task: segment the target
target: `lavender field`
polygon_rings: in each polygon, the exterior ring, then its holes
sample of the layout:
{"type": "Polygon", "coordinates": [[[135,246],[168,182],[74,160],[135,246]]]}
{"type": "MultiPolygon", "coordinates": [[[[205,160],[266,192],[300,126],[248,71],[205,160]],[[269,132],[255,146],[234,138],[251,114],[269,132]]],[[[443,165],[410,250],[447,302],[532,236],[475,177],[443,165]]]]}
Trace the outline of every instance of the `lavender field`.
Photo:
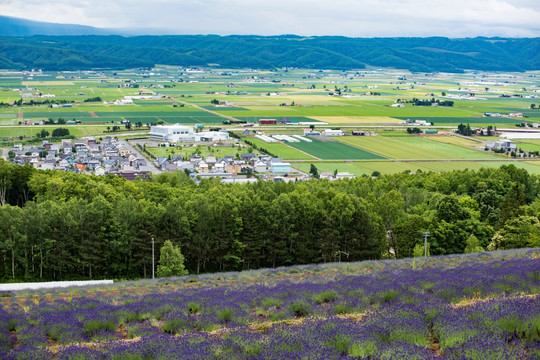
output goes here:
{"type": "Polygon", "coordinates": [[[330,359],[538,359],[540,355],[540,248],[478,254],[371,262],[339,263],[162,279],[154,281],[124,282],[109,286],[2,293],[0,315],[0,359],[330,359]]]}

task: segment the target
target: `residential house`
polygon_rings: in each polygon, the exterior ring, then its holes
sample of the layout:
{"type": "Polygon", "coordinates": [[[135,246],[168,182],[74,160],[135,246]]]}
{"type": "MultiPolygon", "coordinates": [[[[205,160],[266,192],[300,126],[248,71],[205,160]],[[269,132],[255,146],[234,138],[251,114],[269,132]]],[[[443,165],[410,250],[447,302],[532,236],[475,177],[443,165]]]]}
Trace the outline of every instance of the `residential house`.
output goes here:
{"type": "Polygon", "coordinates": [[[253,170],[256,172],[265,172],[268,170],[266,162],[259,160],[257,160],[254,165],[254,166],[253,170]]]}
{"type": "Polygon", "coordinates": [[[208,173],[209,171],[209,165],[203,160],[202,160],[198,162],[196,169],[201,173],[208,173]]]}

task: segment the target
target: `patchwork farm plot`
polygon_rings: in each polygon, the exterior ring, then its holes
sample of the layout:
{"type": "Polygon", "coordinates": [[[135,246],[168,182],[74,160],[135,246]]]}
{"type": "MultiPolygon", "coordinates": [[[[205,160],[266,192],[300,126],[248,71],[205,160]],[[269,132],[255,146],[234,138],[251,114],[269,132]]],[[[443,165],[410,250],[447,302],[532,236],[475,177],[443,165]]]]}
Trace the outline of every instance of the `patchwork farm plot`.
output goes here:
{"type": "Polygon", "coordinates": [[[538,248],[511,251],[390,261],[312,265],[277,269],[160,279],[156,281],[127,282],[106,287],[57,290],[27,291],[3,295],[0,312],[0,356],[5,359],[140,359],[144,358],[207,359],[381,359],[386,358],[431,359],[536,359],[540,354],[540,325],[538,248]]]}
{"type": "Polygon", "coordinates": [[[297,169],[306,173],[310,171],[311,164],[315,165],[319,172],[329,172],[333,173],[336,169],[339,172],[347,172],[359,176],[365,175],[370,176],[375,172],[383,174],[393,174],[407,171],[413,173],[420,171],[425,172],[431,171],[438,172],[469,169],[470,170],[478,170],[482,168],[498,168],[503,165],[507,165],[511,164],[519,168],[525,169],[532,174],[540,174],[540,163],[536,162],[527,162],[523,161],[519,162],[487,161],[402,161],[367,161],[351,162],[347,163],[330,161],[324,162],[312,161],[314,162],[296,162],[291,164],[297,169]]]}
{"type": "Polygon", "coordinates": [[[282,143],[267,143],[259,139],[253,138],[249,138],[249,143],[253,144],[260,149],[264,149],[268,152],[284,160],[315,160],[314,157],[304,152],[298,150],[282,143]]]}
{"type": "Polygon", "coordinates": [[[456,145],[434,140],[436,137],[429,138],[414,136],[386,137],[380,136],[347,136],[339,138],[339,141],[354,146],[371,151],[382,156],[393,159],[500,159],[501,157],[495,154],[479,150],[475,150],[456,145]]]}
{"type": "MultiPolygon", "coordinates": [[[[56,128],[60,126],[57,125],[55,126],[29,126],[25,127],[17,126],[0,126],[0,138],[13,138],[13,139],[21,137],[30,138],[34,136],[42,130],[44,129],[50,133],[56,128]]],[[[107,129],[106,126],[78,126],[78,127],[67,125],[62,125],[61,127],[67,128],[70,132],[71,135],[78,136],[94,136],[98,135],[103,136],[107,129]]]]}
{"type": "MultiPolygon", "coordinates": [[[[230,69],[199,69],[194,71],[173,66],[159,66],[151,71],[133,69],[120,71],[43,73],[37,74],[7,72],[0,74],[0,102],[15,105],[0,107],[0,136],[10,138],[34,136],[40,129],[34,126],[29,130],[18,123],[24,120],[60,119],[79,119],[83,125],[70,125],[70,133],[78,135],[102,135],[108,126],[119,125],[123,131],[122,121],[145,125],[161,122],[169,124],[202,124],[229,129],[242,136],[240,126],[233,121],[229,126],[226,120],[248,121],[257,124],[260,119],[277,119],[278,125],[253,128],[268,134],[301,134],[306,125],[281,125],[280,120],[285,118],[293,122],[310,122],[319,131],[329,128],[340,128],[347,131],[363,130],[391,136],[342,137],[333,142],[311,142],[266,144],[247,136],[256,146],[281,159],[294,163],[297,168],[304,169],[302,162],[315,162],[326,169],[325,161],[330,161],[334,170],[370,175],[374,170],[383,173],[409,170],[436,171],[466,167],[492,166],[510,157],[481,150],[483,144],[451,137],[430,137],[406,136],[404,119],[432,121],[440,131],[452,131],[461,123],[477,127],[489,125],[512,128],[525,122],[540,122],[540,103],[535,92],[539,85],[536,73],[514,74],[508,79],[507,74],[487,73],[479,80],[473,74],[415,74],[399,70],[364,70],[356,72],[298,70],[261,71],[230,69]],[[425,160],[430,162],[407,163],[388,162],[388,159],[425,160]],[[113,102],[134,96],[134,103],[118,106],[113,102]],[[45,101],[71,104],[70,108],[55,108],[45,101]],[[452,106],[432,106],[432,101],[453,101],[452,106]],[[502,117],[484,117],[484,113],[500,113],[502,117]],[[520,113],[524,117],[508,117],[508,113],[520,113]],[[428,102],[422,105],[414,103],[414,99],[428,102]],[[447,162],[447,160],[472,160],[468,162],[447,162]],[[101,125],[105,128],[90,127],[86,125],[101,125]],[[146,101],[136,96],[149,96],[146,101]]],[[[525,151],[540,151],[540,146],[530,141],[517,141],[525,151]]],[[[537,172],[537,166],[533,162],[516,165],[537,172]]]]}
{"type": "Polygon", "coordinates": [[[312,139],[312,142],[306,142],[290,143],[291,146],[312,156],[319,159],[330,160],[336,159],[349,160],[385,159],[384,157],[362,149],[356,148],[340,142],[334,141],[323,141],[312,139]]]}

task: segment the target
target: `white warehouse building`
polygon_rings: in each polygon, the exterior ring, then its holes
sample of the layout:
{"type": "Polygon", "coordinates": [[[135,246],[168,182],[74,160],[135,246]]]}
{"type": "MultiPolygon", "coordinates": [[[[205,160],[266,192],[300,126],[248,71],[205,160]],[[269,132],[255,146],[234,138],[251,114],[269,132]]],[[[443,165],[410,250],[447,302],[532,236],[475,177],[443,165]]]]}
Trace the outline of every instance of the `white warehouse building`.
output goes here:
{"type": "Polygon", "coordinates": [[[323,132],[323,135],[326,136],[330,137],[335,136],[342,136],[344,135],[344,131],[340,130],[325,129],[323,132]]]}
{"type": "Polygon", "coordinates": [[[177,142],[191,142],[195,141],[195,136],[194,132],[193,127],[185,126],[181,126],[178,124],[173,125],[153,126],[152,125],[149,135],[151,139],[156,141],[176,143],[177,142]]]}
{"type": "Polygon", "coordinates": [[[211,141],[229,140],[229,134],[227,130],[215,131],[211,131],[195,133],[194,128],[190,126],[182,126],[178,124],[173,125],[152,126],[149,135],[152,140],[163,142],[177,143],[178,142],[199,142],[206,141],[213,142],[211,141]]]}

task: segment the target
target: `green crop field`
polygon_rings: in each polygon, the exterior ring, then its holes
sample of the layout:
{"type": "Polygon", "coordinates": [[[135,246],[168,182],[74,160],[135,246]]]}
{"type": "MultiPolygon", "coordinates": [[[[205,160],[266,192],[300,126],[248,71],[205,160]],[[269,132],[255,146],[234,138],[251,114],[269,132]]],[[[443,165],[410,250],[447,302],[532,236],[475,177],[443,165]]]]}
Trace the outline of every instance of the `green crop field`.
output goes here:
{"type": "Polygon", "coordinates": [[[294,143],[290,143],[290,146],[307,153],[317,158],[321,159],[330,160],[334,159],[353,160],[376,159],[383,159],[384,157],[346,144],[336,141],[323,142],[315,139],[310,143],[306,142],[294,143]]]}
{"type": "MultiPolygon", "coordinates": [[[[436,136],[431,137],[407,136],[405,132],[407,126],[401,123],[406,119],[421,119],[431,121],[443,131],[450,131],[460,123],[469,124],[475,129],[481,126],[511,127],[524,121],[533,122],[540,118],[540,110],[530,108],[531,104],[540,105],[533,92],[539,85],[535,71],[517,75],[509,83],[507,74],[486,74],[482,81],[472,80],[471,74],[416,74],[401,70],[366,70],[359,73],[325,70],[295,69],[267,71],[219,70],[215,68],[193,72],[170,66],[158,65],[150,76],[137,70],[104,71],[99,73],[71,72],[47,72],[32,76],[22,73],[0,73],[0,101],[5,104],[0,109],[0,137],[34,136],[42,127],[22,127],[17,124],[26,118],[35,121],[60,118],[81,120],[82,124],[67,126],[74,135],[99,135],[108,126],[119,125],[124,120],[145,124],[163,121],[168,124],[202,124],[238,131],[239,125],[222,125],[227,116],[250,122],[258,122],[260,118],[287,119],[298,122],[317,122],[316,129],[339,128],[347,131],[356,130],[372,131],[382,136],[350,137],[336,138],[336,142],[267,143],[248,137],[256,145],[285,160],[313,161],[322,160],[376,160],[380,159],[429,160],[473,160],[506,159],[506,156],[483,151],[482,143],[456,137],[436,136]],[[476,101],[454,99],[454,107],[414,106],[409,101],[414,98],[426,100],[445,99],[443,93],[450,95],[467,94],[461,87],[463,82],[478,83],[469,86],[476,95],[476,101]],[[142,93],[162,96],[162,98],[148,101],[136,100],[134,105],[116,106],[113,101],[142,93]],[[56,95],[48,101],[73,103],[71,108],[53,108],[48,104],[30,105],[30,100],[36,102],[47,101],[39,93],[56,95]],[[496,118],[482,117],[485,112],[501,113],[520,112],[529,118],[496,118]],[[214,99],[233,103],[229,108],[211,105],[214,99]],[[398,100],[405,101],[404,108],[392,107],[398,100]],[[26,103],[12,106],[7,104],[20,100],[26,103]],[[342,96],[328,96],[339,90],[343,91],[342,96]],[[83,102],[96,97],[102,98],[96,102],[83,102]],[[491,82],[488,90],[481,81],[491,82]],[[396,78],[405,79],[398,84],[396,78]],[[26,96],[34,93],[32,100],[26,96]]],[[[462,162],[396,163],[377,162],[377,168],[386,171],[420,170],[425,171],[477,166],[462,162]]],[[[301,134],[298,126],[264,126],[266,134],[301,134]]],[[[340,165],[349,172],[370,175],[373,170],[367,164],[353,163],[340,165]]],[[[525,150],[540,151],[540,143],[533,140],[516,140],[518,147],[525,150]]],[[[536,172],[536,164],[520,165],[529,167],[536,172]]]]}
{"type": "Polygon", "coordinates": [[[25,137],[30,137],[34,136],[38,133],[43,129],[47,130],[50,134],[55,129],[60,127],[65,128],[69,130],[71,135],[79,136],[98,135],[105,135],[106,127],[104,126],[85,126],[63,125],[51,125],[47,126],[28,126],[0,127],[0,137],[4,138],[11,137],[9,138],[22,136],[25,137]]]}
{"type": "Polygon", "coordinates": [[[521,140],[514,140],[512,141],[516,143],[518,149],[519,148],[528,151],[540,151],[540,139],[523,139],[521,140]]]}
{"type": "MultiPolygon", "coordinates": [[[[433,136],[425,137],[432,141],[437,141],[443,143],[460,146],[471,148],[482,147],[484,143],[475,141],[470,139],[458,136],[454,136],[436,135],[438,136],[433,136]]],[[[481,138],[481,136],[480,139],[485,140],[481,138]]],[[[488,139],[490,138],[485,138],[488,139]]]]}
{"type": "MultiPolygon", "coordinates": [[[[218,147],[199,145],[200,146],[178,147],[146,147],[147,150],[155,156],[182,155],[186,159],[193,155],[198,154],[205,158],[208,156],[214,156],[218,159],[227,156],[239,156],[243,153],[247,152],[247,148],[245,147],[239,149],[238,147],[218,147]]],[[[255,155],[260,153],[256,150],[254,150],[255,155]]]]}
{"type": "Polygon", "coordinates": [[[262,140],[254,138],[247,138],[248,141],[260,148],[264,149],[283,160],[315,160],[315,158],[303,152],[284,144],[280,143],[267,143],[262,140]]]}
{"type": "Polygon", "coordinates": [[[79,118],[81,119],[86,118],[90,118],[91,114],[87,111],[77,111],[73,108],[68,108],[64,109],[50,109],[50,111],[26,111],[22,112],[25,119],[26,118],[38,119],[41,118],[56,118],[60,117],[67,118],[79,118]]]}
{"type": "Polygon", "coordinates": [[[248,111],[250,110],[245,108],[239,107],[225,107],[207,106],[201,106],[205,109],[217,112],[225,112],[225,113],[229,111],[248,111]]]}
{"type": "Polygon", "coordinates": [[[382,174],[390,174],[408,171],[412,173],[420,171],[425,172],[431,171],[438,172],[469,169],[470,170],[477,170],[481,168],[497,168],[503,165],[507,165],[512,164],[517,167],[525,169],[532,174],[540,174],[540,162],[531,162],[517,161],[513,162],[503,161],[443,161],[402,162],[384,161],[365,161],[349,163],[337,162],[318,162],[293,163],[293,167],[304,172],[309,172],[311,164],[315,165],[319,171],[334,172],[336,169],[339,172],[348,172],[357,176],[370,175],[377,170],[382,174]]]}
{"type": "Polygon", "coordinates": [[[355,137],[351,136],[347,136],[340,138],[340,142],[364,149],[388,158],[397,159],[497,159],[501,157],[493,153],[470,149],[464,147],[433,140],[430,138],[411,135],[399,137],[397,136],[392,137],[384,136],[361,136],[355,137]]]}

